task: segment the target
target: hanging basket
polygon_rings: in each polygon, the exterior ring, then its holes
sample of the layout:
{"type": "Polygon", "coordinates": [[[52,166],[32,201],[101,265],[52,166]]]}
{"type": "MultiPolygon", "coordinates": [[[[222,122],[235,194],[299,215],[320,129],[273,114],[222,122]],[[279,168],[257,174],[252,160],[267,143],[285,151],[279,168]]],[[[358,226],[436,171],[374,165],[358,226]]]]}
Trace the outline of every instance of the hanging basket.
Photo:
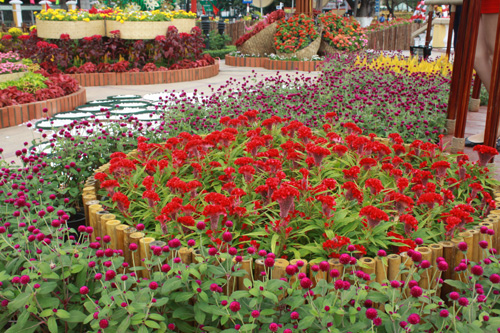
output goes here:
{"type": "Polygon", "coordinates": [[[313,56],[318,54],[318,51],[320,47],[321,41],[321,32],[318,37],[310,44],[306,47],[296,52],[292,53],[285,53],[277,52],[277,55],[281,57],[287,58],[291,58],[295,57],[299,59],[309,59],[313,56]]]}
{"type": "Polygon", "coordinates": [[[320,47],[318,53],[323,56],[328,55],[338,54],[342,52],[341,51],[331,46],[330,46],[328,42],[322,39],[320,45],[320,47]]]}
{"type": "Polygon", "coordinates": [[[275,22],[266,27],[261,31],[249,39],[242,45],[236,48],[243,54],[254,55],[258,56],[262,56],[271,54],[275,52],[274,43],[274,35],[276,32],[277,22],[275,22]]]}
{"type": "Polygon", "coordinates": [[[95,20],[87,22],[83,21],[54,21],[40,20],[36,20],[37,33],[38,37],[49,39],[60,39],[61,34],[68,34],[71,39],[81,39],[85,37],[90,37],[96,35],[105,36],[105,25],[104,20],[95,20]]]}
{"type": "Polygon", "coordinates": [[[117,21],[106,20],[106,33],[108,37],[112,37],[111,31],[119,30],[121,39],[139,40],[146,39],[155,39],[159,35],[165,36],[169,25],[170,27],[174,23],[171,21],[150,22],[138,21],[126,21],[122,23],[117,21]]]}

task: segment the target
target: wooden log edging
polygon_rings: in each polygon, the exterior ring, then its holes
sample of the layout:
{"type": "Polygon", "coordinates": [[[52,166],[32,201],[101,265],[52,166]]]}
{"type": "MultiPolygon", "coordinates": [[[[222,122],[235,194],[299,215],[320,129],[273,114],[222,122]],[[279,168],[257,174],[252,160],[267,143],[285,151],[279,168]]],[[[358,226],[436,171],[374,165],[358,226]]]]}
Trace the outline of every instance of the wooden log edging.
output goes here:
{"type": "Polygon", "coordinates": [[[381,30],[375,31],[366,32],[368,43],[366,47],[368,49],[383,51],[384,50],[388,51],[401,50],[408,50],[412,44],[412,40],[411,36],[413,32],[423,25],[415,23],[409,23],[411,24],[398,25],[381,30]]]}
{"type": "Polygon", "coordinates": [[[9,127],[19,125],[34,119],[39,119],[47,116],[51,116],[57,113],[62,112],[72,111],[77,107],[86,104],[87,100],[85,88],[81,87],[78,91],[68,95],[53,99],[42,101],[17,105],[8,106],[0,108],[0,129],[9,127]],[[44,108],[48,109],[47,113],[42,112],[44,108]]]}
{"type": "Polygon", "coordinates": [[[226,55],[225,60],[225,64],[229,66],[244,67],[260,67],[271,70],[284,70],[307,71],[319,71],[323,62],[324,61],[303,61],[281,60],[274,60],[264,57],[237,57],[226,55]]]}
{"type": "Polygon", "coordinates": [[[69,74],[70,76],[79,81],[80,85],[85,87],[115,85],[140,85],[155,84],[170,83],[199,80],[209,78],[218,75],[219,71],[220,61],[216,60],[215,64],[203,67],[186,69],[148,72],[134,72],[112,73],[96,73],[74,74],[69,74]]]}

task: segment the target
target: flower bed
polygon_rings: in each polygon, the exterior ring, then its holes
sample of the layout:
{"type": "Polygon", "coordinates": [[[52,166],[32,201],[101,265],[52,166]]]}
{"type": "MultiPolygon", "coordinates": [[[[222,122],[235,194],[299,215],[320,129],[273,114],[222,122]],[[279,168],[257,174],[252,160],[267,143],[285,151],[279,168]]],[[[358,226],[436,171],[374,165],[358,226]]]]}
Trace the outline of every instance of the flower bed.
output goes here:
{"type": "Polygon", "coordinates": [[[335,132],[341,129],[333,126],[336,115],[327,113],[325,117],[329,121],[322,131],[315,132],[297,121],[286,122],[277,116],[258,122],[259,113],[253,109],[236,118],[222,117],[223,131],[210,133],[204,139],[184,133],[162,145],[152,144],[139,140],[137,157],[128,160],[120,152],[112,156],[109,173],[95,175],[111,200],[108,207],[124,224],[135,225],[140,221],[152,237],[160,239],[165,235],[186,240],[199,237],[194,226],[202,220],[210,229],[203,237],[203,244],[220,245],[225,231],[238,231],[231,240],[234,247],[245,248],[249,246],[271,248],[276,255],[285,259],[293,257],[308,259],[338,257],[352,241],[358,254],[374,256],[380,248],[398,253],[415,248],[417,238],[428,244],[450,239],[466,228],[477,224],[495,205],[490,194],[484,190],[490,185],[473,180],[482,173],[482,169],[467,162],[467,157],[460,157],[458,164],[453,163],[457,158],[442,154],[442,146],[416,141],[406,149],[400,136],[391,133],[392,149],[383,144],[358,135],[362,130],[352,123],[343,125],[349,136],[343,137],[335,132]],[[443,183],[450,184],[450,189],[440,189],[443,183]],[[137,170],[137,163],[146,166],[137,170]],[[168,186],[156,186],[157,181],[168,186]],[[226,221],[232,221],[229,230],[226,221]]]}
{"type": "Polygon", "coordinates": [[[194,68],[174,69],[166,71],[136,72],[114,73],[82,73],[70,74],[70,76],[76,79],[83,87],[114,85],[136,85],[155,84],[181,82],[199,80],[213,77],[219,74],[219,70],[220,62],[212,59],[212,63],[204,62],[199,62],[200,66],[194,68]]]}
{"type": "Polygon", "coordinates": [[[50,73],[58,73],[62,72],[70,74],[90,73],[129,72],[140,72],[165,71],[171,69],[185,69],[206,66],[214,63],[214,59],[207,55],[203,55],[203,37],[199,28],[193,28],[192,34],[178,33],[175,27],[170,26],[165,36],[158,36],[153,40],[144,40],[130,41],[119,38],[119,31],[115,32],[114,37],[109,38],[98,35],[84,38],[73,43],[69,35],[62,34],[60,40],[54,40],[50,43],[39,39],[34,31],[28,36],[23,36],[17,50],[21,56],[32,60],[50,73]],[[178,48],[170,48],[172,44],[178,45],[178,48]]]}
{"type": "MultiPolygon", "coordinates": [[[[23,331],[35,326],[37,330],[130,331],[176,330],[183,332],[205,330],[293,332],[298,328],[310,331],[332,330],[385,332],[387,326],[417,331],[436,330],[460,331],[471,327],[487,332],[496,330],[500,322],[497,312],[500,291],[499,258],[490,247],[498,243],[498,212],[490,213],[492,223],[488,222],[474,236],[456,240],[456,245],[438,249],[421,247],[402,256],[388,255],[378,250],[376,259],[360,258],[355,248],[347,246],[338,260],[311,262],[278,258],[272,249],[245,247],[246,251],[236,247],[240,230],[226,221],[221,243],[209,249],[198,239],[185,242],[175,237],[167,242],[157,241],[145,234],[143,222],[128,230],[115,216],[102,210],[106,202],[87,202],[89,223],[97,227],[77,226],[79,234],[68,233],[71,192],[78,192],[80,176],[91,173],[96,164],[105,162],[112,151],[127,151],[138,135],[148,137],[150,141],[140,139],[142,150],[130,154],[128,160],[141,159],[141,163],[160,158],[151,144],[167,141],[163,129],[153,130],[135,125],[133,120],[117,121],[112,128],[92,119],[72,124],[50,137],[51,155],[25,149],[19,150],[18,156],[27,166],[13,170],[5,165],[0,170],[0,198],[3,202],[0,231],[0,267],[2,271],[2,305],[0,309],[0,327],[4,330],[12,328],[23,331]],[[469,246],[469,241],[479,238],[481,248],[469,246]],[[70,132],[81,126],[82,136],[72,136],[70,132]]],[[[487,176],[481,166],[464,163],[461,167],[478,176],[477,182],[484,182],[487,176]]],[[[218,151],[222,160],[235,157],[245,147],[231,146],[218,151]]],[[[96,198],[96,182],[88,181],[82,191],[86,198],[96,198]]],[[[410,160],[404,163],[416,164],[418,159],[429,160],[422,146],[418,156],[406,153],[410,160]]],[[[161,161],[154,175],[155,183],[174,175],[160,173],[161,161]]],[[[197,224],[196,233],[205,242],[207,225],[197,224]]],[[[271,132],[279,142],[285,134],[276,135],[281,124],[273,124],[271,132]]],[[[458,187],[463,188],[475,180],[467,177],[458,187]]],[[[461,166],[454,165],[447,171],[449,176],[460,179],[451,171],[461,166]]],[[[342,160],[359,155],[350,149],[342,160]]],[[[184,147],[187,138],[183,135],[176,148],[184,147]]],[[[229,127],[220,138],[231,140],[226,134],[235,131],[229,127]]],[[[313,180],[319,168],[313,167],[309,180],[313,180]]],[[[259,137],[269,132],[264,123],[259,137]]],[[[277,202],[266,209],[278,211],[277,202]]],[[[212,167],[214,178],[221,168],[212,167]]],[[[252,156],[270,161],[271,156],[252,156]]],[[[254,175],[254,183],[260,180],[260,173],[254,175]]],[[[436,153],[443,159],[447,158],[438,149],[436,153]]],[[[207,175],[211,171],[209,166],[203,166],[207,175]]],[[[328,155],[321,163],[331,163],[328,155]]],[[[341,171],[322,169],[321,173],[341,171]]],[[[438,177],[425,184],[438,183],[438,177]]],[[[235,172],[237,180],[245,176],[235,172]]],[[[272,243],[272,236],[262,242],[272,243]]],[[[479,203],[477,196],[470,205],[479,203]]],[[[166,169],[172,170],[172,159],[166,169]]],[[[121,160],[120,153],[112,157],[121,160]]],[[[295,172],[300,182],[302,174],[295,172]]],[[[147,209],[147,197],[142,205],[147,209]]],[[[394,204],[382,201],[383,206],[394,204]]],[[[478,146],[480,153],[488,153],[478,146]]],[[[267,220],[262,215],[255,219],[267,220]]],[[[203,154],[204,146],[197,150],[203,154]]],[[[339,196],[338,203],[346,199],[339,196]]],[[[191,166],[178,167],[189,170],[191,166]]]]}
{"type": "Polygon", "coordinates": [[[345,51],[349,51],[351,52],[363,49],[367,44],[367,38],[357,21],[352,17],[341,17],[332,12],[329,12],[319,17],[323,31],[322,32],[322,42],[334,50],[330,50],[326,47],[323,47],[323,51],[330,54],[335,52],[335,50],[345,51]]]}
{"type": "MultiPolygon", "coordinates": [[[[358,66],[356,54],[344,54],[328,59],[323,63],[321,75],[313,80],[305,75],[293,79],[279,75],[268,78],[265,82],[255,84],[249,77],[240,83],[228,82],[220,91],[205,97],[202,101],[189,99],[181,103],[164,95],[163,104],[177,103],[176,108],[170,109],[165,118],[172,130],[172,134],[194,130],[205,133],[213,129],[221,129],[218,120],[221,115],[241,115],[250,108],[261,110],[266,118],[276,115],[288,119],[298,120],[313,128],[320,128],[324,123],[323,115],[327,112],[333,111],[337,113],[337,121],[341,123],[354,122],[367,133],[373,132],[382,138],[393,132],[400,133],[404,141],[409,143],[417,139],[437,143],[439,135],[443,133],[446,120],[447,100],[450,78],[439,71],[426,72],[424,67],[418,72],[412,72],[413,63],[407,57],[401,60],[401,67],[396,71],[392,68],[393,64],[388,61],[392,56],[379,58],[377,54],[367,55],[370,62],[387,62],[387,66],[376,68],[369,68],[360,61],[358,66]],[[189,117],[178,111],[182,109],[192,109],[193,116],[189,117]]],[[[435,66],[440,67],[443,61],[438,61],[435,66]]],[[[247,63],[254,60],[247,58],[247,63]]]]}
{"type": "Polygon", "coordinates": [[[274,37],[274,45],[278,55],[287,55],[300,54],[299,58],[309,58],[317,53],[320,41],[316,41],[320,37],[314,23],[314,20],[303,14],[297,16],[293,16],[286,20],[284,18],[279,21],[277,26],[277,30],[274,37]]]}

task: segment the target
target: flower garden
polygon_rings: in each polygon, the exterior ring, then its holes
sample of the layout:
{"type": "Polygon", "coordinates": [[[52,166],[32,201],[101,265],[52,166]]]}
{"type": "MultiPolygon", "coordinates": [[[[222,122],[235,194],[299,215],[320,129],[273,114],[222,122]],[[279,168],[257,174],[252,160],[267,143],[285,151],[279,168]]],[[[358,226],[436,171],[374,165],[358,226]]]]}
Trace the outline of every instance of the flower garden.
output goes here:
{"type": "MultiPolygon", "coordinates": [[[[71,112],[54,113],[45,108],[45,118],[27,125],[41,137],[17,151],[18,166],[0,158],[0,322],[1,331],[40,332],[284,332],[497,332],[500,326],[500,266],[499,262],[500,186],[489,163],[498,150],[476,145],[477,163],[463,153],[449,154],[443,140],[452,65],[444,58],[425,62],[395,54],[358,51],[364,47],[363,34],[354,22],[328,15],[320,17],[321,29],[304,16],[287,19],[277,10],[239,45],[243,46],[262,33],[272,37],[276,50],[295,55],[313,42],[336,50],[323,59],[318,76],[277,74],[258,81],[256,74],[239,81],[231,79],[210,93],[165,92],[146,95],[123,94],[89,102],[71,112]],[[310,33],[302,36],[305,25],[310,33]]],[[[33,33],[4,39],[0,62],[12,71],[27,71],[22,79],[0,84],[0,103],[7,105],[42,100],[46,95],[68,92],[79,85],[69,73],[163,71],[207,65],[211,59],[201,55],[203,39],[198,28],[188,35],[169,27],[164,37],[130,42],[117,34],[71,40],[68,36],[45,41],[33,33]]]]}

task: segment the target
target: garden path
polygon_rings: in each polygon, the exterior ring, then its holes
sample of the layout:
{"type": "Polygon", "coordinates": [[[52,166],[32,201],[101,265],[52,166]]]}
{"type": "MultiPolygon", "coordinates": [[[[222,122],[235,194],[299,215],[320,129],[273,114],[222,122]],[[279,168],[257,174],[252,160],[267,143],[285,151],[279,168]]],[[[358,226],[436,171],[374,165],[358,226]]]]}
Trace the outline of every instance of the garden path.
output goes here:
{"type": "MultiPolygon", "coordinates": [[[[111,95],[126,94],[134,94],[143,95],[157,92],[170,91],[174,90],[179,91],[193,92],[195,89],[199,92],[210,93],[212,87],[216,89],[224,84],[231,78],[238,80],[244,77],[256,75],[256,80],[262,80],[269,76],[275,75],[276,71],[268,70],[261,68],[247,68],[227,66],[221,61],[219,75],[208,79],[186,82],[182,82],[166,84],[150,85],[87,87],[87,100],[101,99],[111,95]]],[[[15,156],[15,151],[24,148],[23,142],[31,142],[34,137],[39,137],[38,133],[34,133],[26,124],[0,129],[0,145],[4,150],[3,156],[9,161],[19,162],[15,156]]],[[[469,113],[466,128],[466,137],[483,130],[486,117],[486,107],[481,107],[478,113],[469,113]]],[[[466,148],[465,151],[473,161],[477,160],[477,154],[470,148],[466,148]]],[[[283,71],[283,73],[294,76],[304,74],[299,72],[289,71],[283,71]]],[[[495,166],[500,167],[500,156],[495,161],[495,166]]],[[[307,74],[312,77],[316,76],[319,72],[314,72],[307,74]]],[[[496,178],[500,180],[500,172],[496,172],[496,178]]],[[[446,136],[445,141],[451,141],[451,136],[446,136]]]]}

